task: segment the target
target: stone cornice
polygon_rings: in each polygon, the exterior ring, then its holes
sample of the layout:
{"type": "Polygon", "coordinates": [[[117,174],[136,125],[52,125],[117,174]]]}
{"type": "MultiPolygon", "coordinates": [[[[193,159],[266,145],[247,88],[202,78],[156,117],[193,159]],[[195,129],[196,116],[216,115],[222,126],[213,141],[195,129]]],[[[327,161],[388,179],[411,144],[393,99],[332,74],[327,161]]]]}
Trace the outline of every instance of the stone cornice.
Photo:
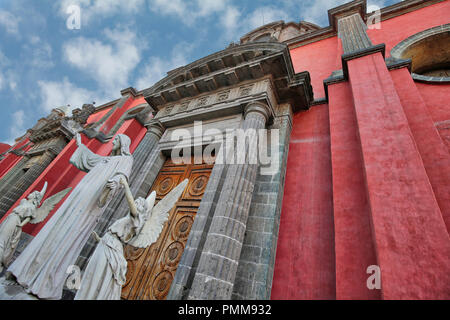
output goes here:
{"type": "Polygon", "coordinates": [[[441,2],[445,1],[447,0],[405,0],[400,2],[399,2],[381,9],[381,21],[387,20],[419,9],[441,2]]]}
{"type": "Polygon", "coordinates": [[[271,76],[267,76],[262,79],[253,81],[247,81],[233,87],[219,90],[190,99],[184,99],[178,102],[166,104],[161,109],[155,116],[155,120],[159,120],[164,125],[169,128],[175,126],[185,124],[197,120],[204,120],[231,115],[244,112],[244,108],[248,103],[253,102],[260,101],[268,105],[272,111],[269,122],[271,122],[278,99],[273,80],[271,76]]]}
{"type": "MultiPolygon", "coordinates": [[[[312,32],[284,41],[288,46],[292,49],[325,39],[332,37],[337,36],[337,28],[334,26],[336,15],[339,11],[344,11],[350,7],[349,6],[352,2],[329,10],[329,20],[331,19],[332,23],[328,26],[312,32]]],[[[381,9],[381,21],[383,21],[400,16],[409,12],[411,12],[447,0],[405,0],[381,9]]],[[[365,13],[361,16],[365,22],[367,18],[367,16],[372,13],[365,13]]],[[[362,12],[360,9],[358,12],[362,12]]]]}
{"type": "Polygon", "coordinates": [[[151,88],[144,91],[144,96],[146,100],[154,109],[159,110],[163,105],[198,96],[247,81],[260,79],[268,75],[272,76],[280,102],[291,101],[295,111],[308,108],[312,97],[312,89],[308,72],[294,74],[294,72],[287,45],[273,42],[261,42],[237,45],[204,58],[186,66],[175,70],[151,88]]]}
{"type": "Polygon", "coordinates": [[[373,45],[373,46],[359,50],[351,52],[347,54],[343,54],[342,57],[342,62],[344,77],[348,79],[348,69],[347,62],[353,59],[354,59],[369,55],[379,52],[383,55],[383,59],[385,56],[385,44],[383,43],[381,44],[373,45]]]}
{"type": "Polygon", "coordinates": [[[130,96],[134,97],[138,96],[138,94],[136,90],[132,87],[128,87],[128,88],[121,90],[121,95],[124,96],[130,96]]]}

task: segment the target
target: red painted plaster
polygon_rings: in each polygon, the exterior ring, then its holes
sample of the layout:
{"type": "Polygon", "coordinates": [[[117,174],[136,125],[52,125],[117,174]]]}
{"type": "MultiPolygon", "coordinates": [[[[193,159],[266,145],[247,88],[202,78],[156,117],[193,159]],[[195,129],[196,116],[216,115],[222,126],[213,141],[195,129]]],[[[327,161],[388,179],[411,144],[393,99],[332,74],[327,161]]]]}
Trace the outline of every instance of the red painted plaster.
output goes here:
{"type": "MultiPolygon", "coordinates": [[[[12,153],[8,153],[5,157],[0,163],[0,179],[24,157],[20,156],[19,156],[12,153]]],[[[19,142],[14,145],[13,150],[17,150],[25,145],[30,142],[28,138],[19,142]]],[[[31,147],[31,145],[28,146],[22,149],[24,152],[28,151],[31,147]]]]}
{"type": "Polygon", "coordinates": [[[364,175],[364,171],[357,125],[353,105],[352,94],[349,84],[345,82],[328,86],[330,123],[332,170],[335,236],[336,272],[336,299],[381,299],[381,290],[368,290],[367,285],[367,280],[370,275],[367,272],[367,268],[372,265],[378,265],[372,235],[370,212],[364,175]]]}
{"type": "Polygon", "coordinates": [[[112,109],[110,108],[106,108],[108,109],[105,109],[90,115],[87,121],[87,124],[90,124],[98,121],[112,109]]]}
{"type": "Polygon", "coordinates": [[[10,145],[2,143],[0,143],[0,154],[1,154],[9,150],[11,147],[10,145]]]}
{"type": "Polygon", "coordinates": [[[341,56],[343,52],[341,42],[337,37],[333,37],[319,41],[293,49],[290,52],[293,65],[296,73],[304,71],[309,71],[311,78],[311,84],[313,88],[314,98],[317,99],[325,97],[325,93],[323,84],[323,80],[329,77],[333,71],[341,69],[341,56]]]}
{"type": "Polygon", "coordinates": [[[335,271],[333,213],[328,113],[327,105],[313,107],[310,111],[295,114],[294,119],[294,125],[290,141],[283,203],[272,291],[272,299],[335,299],[335,271]]]}
{"type": "Polygon", "coordinates": [[[352,91],[364,165],[365,174],[374,231],[378,261],[382,274],[382,293],[384,299],[450,299],[450,241],[440,210],[402,106],[391,77],[381,54],[378,53],[349,61],[348,66],[350,83],[352,91]]]}
{"type": "Polygon", "coordinates": [[[450,88],[450,84],[434,84],[415,82],[415,84],[427,106],[431,116],[437,129],[440,134],[441,138],[446,145],[449,152],[450,152],[450,111],[449,104],[450,88]]]}
{"type": "Polygon", "coordinates": [[[417,147],[421,157],[429,179],[434,191],[435,196],[441,210],[443,218],[450,234],[450,194],[449,190],[450,182],[450,155],[447,148],[434,124],[433,120],[430,113],[411,76],[406,68],[394,70],[390,73],[395,85],[396,90],[401,102],[417,147]]]}
{"type": "Polygon", "coordinates": [[[381,22],[380,29],[369,29],[367,32],[369,36],[374,44],[385,43],[386,45],[386,57],[390,56],[390,52],[393,47],[410,36],[427,29],[444,24],[449,23],[450,11],[450,2],[449,0],[431,5],[427,7],[404,14],[381,22]]]}

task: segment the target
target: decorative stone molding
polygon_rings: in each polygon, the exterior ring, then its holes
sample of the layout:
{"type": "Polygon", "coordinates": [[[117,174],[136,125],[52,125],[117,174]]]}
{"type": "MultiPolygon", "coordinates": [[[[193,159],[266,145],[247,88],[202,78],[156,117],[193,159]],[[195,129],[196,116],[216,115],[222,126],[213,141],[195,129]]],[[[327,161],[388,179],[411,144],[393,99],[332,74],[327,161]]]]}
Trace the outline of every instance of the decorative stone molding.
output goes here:
{"type": "Polygon", "coordinates": [[[437,76],[422,74],[423,70],[429,69],[434,65],[450,70],[450,23],[431,28],[420,32],[410,36],[393,47],[390,53],[392,58],[397,60],[404,61],[409,59],[412,60],[412,66],[410,67],[412,78],[417,81],[436,83],[446,83],[450,82],[450,76],[437,76]],[[434,39],[435,45],[431,45],[434,39]]]}
{"type": "Polygon", "coordinates": [[[210,144],[216,135],[219,131],[224,137],[228,129],[229,130],[233,130],[238,129],[242,121],[243,117],[242,112],[231,116],[221,117],[208,120],[202,122],[202,136],[196,136],[196,132],[194,132],[194,125],[192,122],[186,125],[177,126],[169,128],[165,131],[159,142],[159,146],[161,150],[167,153],[176,147],[178,148],[189,147],[193,147],[197,145],[210,144]],[[192,139],[188,141],[183,141],[183,145],[180,141],[173,138],[173,132],[180,129],[188,131],[192,139]]]}
{"type": "Polygon", "coordinates": [[[245,35],[240,39],[240,43],[243,44],[251,42],[268,42],[272,41],[279,42],[285,41],[298,36],[320,29],[320,27],[312,23],[304,21],[299,22],[298,24],[293,22],[286,23],[283,21],[276,21],[265,25],[253,30],[245,35]]]}
{"type": "Polygon", "coordinates": [[[382,44],[374,45],[370,47],[362,49],[348,53],[342,55],[342,60],[343,72],[346,79],[348,78],[348,71],[347,62],[354,59],[373,54],[379,52],[382,54],[383,58],[385,57],[385,45],[383,42],[382,44]]]}
{"type": "MultiPolygon", "coordinates": [[[[364,21],[366,21],[368,14],[362,7],[367,5],[365,5],[366,1],[362,1],[365,3],[360,3],[361,9],[358,8],[358,3],[352,2],[343,5],[330,10],[329,11],[329,16],[330,26],[329,26],[283,41],[292,49],[335,36],[337,35],[337,25],[336,21],[337,13],[344,11],[344,12],[353,5],[356,10],[352,12],[349,10],[352,14],[356,12],[360,14],[364,21]]],[[[426,7],[446,0],[405,0],[381,9],[381,21],[393,18],[421,8],[426,7]]]]}
{"type": "MultiPolygon", "coordinates": [[[[163,79],[150,88],[142,91],[146,101],[156,110],[160,110],[163,106],[180,102],[194,97],[199,98],[208,92],[215,92],[221,89],[227,90],[232,86],[248,81],[257,80],[270,75],[273,79],[278,103],[290,100],[295,110],[307,109],[313,98],[312,89],[308,72],[294,73],[287,45],[274,42],[261,42],[236,45],[211,55],[168,73],[167,77],[163,79]]],[[[208,103],[212,103],[209,98],[208,103]]],[[[193,107],[190,105],[188,109],[193,107]]]]}
{"type": "Polygon", "coordinates": [[[136,97],[138,95],[136,91],[133,87],[131,87],[121,90],[121,95],[124,96],[130,96],[130,95],[134,97],[136,97]]]}
{"type": "Polygon", "coordinates": [[[196,120],[205,120],[214,117],[221,117],[244,112],[244,108],[249,102],[256,101],[264,101],[273,110],[277,104],[277,98],[273,81],[269,75],[257,81],[249,82],[248,81],[236,86],[223,90],[218,90],[206,95],[202,95],[192,99],[185,99],[173,104],[168,104],[161,107],[160,111],[156,114],[155,119],[159,120],[167,127],[171,127],[186,124],[196,120]]]}

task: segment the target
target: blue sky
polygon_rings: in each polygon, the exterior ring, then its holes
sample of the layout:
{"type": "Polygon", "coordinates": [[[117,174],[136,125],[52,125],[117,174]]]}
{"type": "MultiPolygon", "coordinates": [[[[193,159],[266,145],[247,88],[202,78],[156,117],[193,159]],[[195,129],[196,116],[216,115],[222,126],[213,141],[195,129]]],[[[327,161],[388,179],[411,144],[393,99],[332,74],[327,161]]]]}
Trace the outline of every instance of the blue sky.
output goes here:
{"type": "MultiPolygon", "coordinates": [[[[168,71],[225,48],[230,42],[238,42],[240,37],[251,30],[268,22],[279,20],[299,22],[305,20],[327,27],[327,10],[349,1],[345,0],[247,0],[18,0],[0,0],[0,141],[10,143],[35,124],[38,119],[47,115],[53,108],[70,104],[72,109],[93,101],[98,105],[119,97],[121,89],[132,86],[139,90],[148,87],[163,77],[168,71]],[[71,17],[66,11],[71,4],[81,7],[81,29],[68,29],[67,20],[71,17]]],[[[399,0],[371,0],[368,4],[383,7],[399,0]]]]}

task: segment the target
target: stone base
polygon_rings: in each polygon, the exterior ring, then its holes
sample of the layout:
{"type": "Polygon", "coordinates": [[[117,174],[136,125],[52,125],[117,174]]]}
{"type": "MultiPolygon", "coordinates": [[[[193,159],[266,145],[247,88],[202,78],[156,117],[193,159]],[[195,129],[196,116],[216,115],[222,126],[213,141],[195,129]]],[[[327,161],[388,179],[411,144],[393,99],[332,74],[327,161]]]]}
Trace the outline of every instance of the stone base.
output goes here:
{"type": "Polygon", "coordinates": [[[13,280],[6,280],[4,276],[3,275],[0,279],[0,300],[38,300],[38,298],[26,292],[23,287],[13,280]]]}

